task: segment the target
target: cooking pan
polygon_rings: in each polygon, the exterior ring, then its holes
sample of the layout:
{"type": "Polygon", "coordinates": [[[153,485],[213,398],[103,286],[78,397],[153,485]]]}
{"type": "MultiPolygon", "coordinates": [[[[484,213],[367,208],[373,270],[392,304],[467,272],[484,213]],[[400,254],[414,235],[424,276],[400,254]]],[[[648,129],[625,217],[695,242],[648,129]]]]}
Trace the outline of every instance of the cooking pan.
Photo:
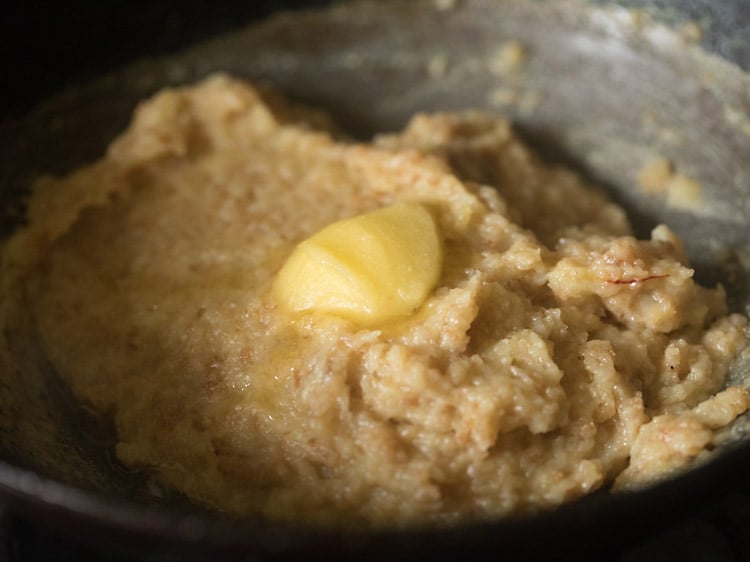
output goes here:
{"type": "MultiPolygon", "coordinates": [[[[366,138],[375,132],[398,129],[416,111],[480,108],[510,116],[522,136],[550,160],[564,162],[607,189],[629,212],[640,234],[664,221],[683,237],[701,282],[725,284],[732,309],[750,313],[750,76],[750,12],[744,0],[665,2],[579,2],[572,0],[394,0],[338,2],[328,8],[281,13],[171,53],[143,59],[111,71],[90,65],[80,76],[102,70],[99,76],[70,86],[27,113],[21,102],[0,127],[0,172],[4,234],[21,222],[23,199],[33,178],[43,173],[61,174],[98,157],[115,134],[124,127],[136,102],[165,86],[191,82],[217,70],[278,87],[292,98],[328,109],[353,137],[366,138]],[[666,158],[701,185],[701,205],[678,208],[637,188],[637,170],[656,157],[666,158]],[[527,57],[518,68],[497,68],[492,59],[509,41],[521,44],[527,57]]],[[[750,458],[745,418],[733,425],[728,442],[708,461],[682,475],[637,492],[610,494],[605,491],[541,514],[439,529],[324,530],[254,519],[237,520],[203,510],[177,495],[156,488],[146,475],[126,470],[113,459],[114,433],[108,423],[79,407],[29,341],[24,350],[28,370],[0,373],[0,496],[12,510],[78,540],[105,543],[122,552],[157,553],[179,559],[280,559],[338,557],[388,559],[476,557],[514,551],[529,557],[566,553],[584,554],[617,548],[664,527],[678,514],[691,512],[710,499],[748,494],[745,474],[750,458]]],[[[735,364],[731,380],[741,382],[750,372],[750,357],[735,364]]]]}

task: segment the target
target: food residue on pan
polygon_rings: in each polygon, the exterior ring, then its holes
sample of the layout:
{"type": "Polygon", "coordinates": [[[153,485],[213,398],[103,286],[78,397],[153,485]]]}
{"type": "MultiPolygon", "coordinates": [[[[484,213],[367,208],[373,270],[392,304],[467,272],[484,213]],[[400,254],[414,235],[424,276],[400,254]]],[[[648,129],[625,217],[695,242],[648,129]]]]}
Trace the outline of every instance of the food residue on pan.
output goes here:
{"type": "Polygon", "coordinates": [[[448,56],[444,53],[437,53],[430,58],[427,64],[427,72],[429,77],[433,79],[440,79],[446,76],[448,69],[448,56]]]}
{"type": "Polygon", "coordinates": [[[498,84],[487,92],[486,102],[490,107],[507,110],[514,105],[521,115],[530,115],[535,111],[541,100],[541,93],[535,89],[531,89],[524,85],[523,72],[529,58],[528,48],[521,42],[517,40],[507,40],[489,53],[485,63],[486,72],[498,79],[498,84]]]}
{"type": "Polygon", "coordinates": [[[723,108],[723,115],[727,123],[741,131],[746,136],[750,139],[750,118],[745,112],[730,104],[725,104],[723,108]]]}
{"type": "Polygon", "coordinates": [[[455,9],[457,5],[458,0],[433,0],[433,4],[436,10],[441,11],[449,11],[455,9]]]}
{"type": "Polygon", "coordinates": [[[703,201],[701,185],[694,179],[686,175],[676,172],[672,163],[664,158],[656,158],[645,165],[638,173],[638,182],[644,192],[648,194],[665,196],[666,204],[676,209],[691,210],[699,210],[703,201]]]}
{"type": "Polygon", "coordinates": [[[526,61],[528,55],[526,47],[520,41],[514,40],[509,40],[500,45],[495,51],[490,54],[488,61],[488,69],[491,74],[498,76],[506,76],[512,73],[516,73],[520,71],[526,61]]]}
{"type": "MultiPolygon", "coordinates": [[[[545,164],[517,139],[507,121],[478,112],[417,114],[403,130],[365,143],[335,141],[329,117],[225,76],[215,76],[194,86],[163,91],[139,106],[130,125],[100,160],[65,177],[40,180],[29,203],[29,222],[2,248],[2,332],[8,342],[21,337],[9,319],[23,317],[51,363],[81,401],[113,419],[118,433],[117,456],[126,466],[144,469],[199,503],[230,513],[326,524],[402,525],[482,519],[547,508],[607,486],[638,487],[700,461],[722,440],[721,430],[749,408],[745,389],[723,386],[732,361],[747,346],[747,318],[727,312],[723,289],[697,286],[680,240],[663,224],[646,240],[635,239],[623,211],[569,170],[545,164]]],[[[662,161],[643,171],[642,184],[658,191],[675,180],[674,170],[662,161]]]]}

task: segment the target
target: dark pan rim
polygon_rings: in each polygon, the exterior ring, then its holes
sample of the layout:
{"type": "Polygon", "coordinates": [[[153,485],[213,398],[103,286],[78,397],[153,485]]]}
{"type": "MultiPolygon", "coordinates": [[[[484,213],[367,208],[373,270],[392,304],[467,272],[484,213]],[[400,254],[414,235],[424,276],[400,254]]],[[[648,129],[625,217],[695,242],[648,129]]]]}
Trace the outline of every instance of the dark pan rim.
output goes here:
{"type": "Polygon", "coordinates": [[[685,516],[698,510],[704,502],[732,495],[750,463],[750,443],[730,445],[713,459],[684,473],[638,491],[611,493],[602,491],[542,513],[483,522],[466,523],[456,526],[391,529],[330,529],[262,520],[238,520],[202,512],[187,513],[110,497],[43,477],[34,472],[0,461],[0,496],[21,514],[78,540],[97,545],[117,545],[136,548],[169,544],[212,551],[283,557],[302,553],[319,556],[413,554],[439,558],[471,553],[477,554],[519,547],[531,557],[551,552],[579,553],[624,547],[668,527],[675,513],[685,516]]]}

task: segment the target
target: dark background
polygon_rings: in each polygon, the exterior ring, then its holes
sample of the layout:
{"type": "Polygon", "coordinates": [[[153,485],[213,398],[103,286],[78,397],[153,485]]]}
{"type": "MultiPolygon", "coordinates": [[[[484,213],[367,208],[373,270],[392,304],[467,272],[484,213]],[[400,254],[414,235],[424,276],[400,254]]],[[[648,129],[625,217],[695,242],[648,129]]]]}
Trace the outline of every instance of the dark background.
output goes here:
{"type": "Polygon", "coordinates": [[[80,81],[143,56],[169,53],[194,42],[215,36],[280,9],[297,9],[325,4],[326,0],[182,0],[145,1],[103,0],[99,2],[65,1],[50,2],[11,0],[0,4],[0,118],[22,115],[44,98],[72,83],[80,81]]]}

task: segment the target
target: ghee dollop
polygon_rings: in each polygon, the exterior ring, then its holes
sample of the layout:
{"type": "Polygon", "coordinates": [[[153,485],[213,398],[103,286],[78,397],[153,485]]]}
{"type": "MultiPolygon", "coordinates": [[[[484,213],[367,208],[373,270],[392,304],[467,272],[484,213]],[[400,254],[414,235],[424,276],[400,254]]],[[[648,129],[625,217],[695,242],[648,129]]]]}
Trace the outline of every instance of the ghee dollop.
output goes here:
{"type": "Polygon", "coordinates": [[[442,268],[442,239],[434,217],[424,205],[414,202],[400,202],[387,207],[330,224],[297,246],[280,271],[274,283],[273,291],[279,302],[292,312],[319,312],[343,317],[364,326],[375,326],[410,314],[421,306],[438,283],[442,268]]]}

